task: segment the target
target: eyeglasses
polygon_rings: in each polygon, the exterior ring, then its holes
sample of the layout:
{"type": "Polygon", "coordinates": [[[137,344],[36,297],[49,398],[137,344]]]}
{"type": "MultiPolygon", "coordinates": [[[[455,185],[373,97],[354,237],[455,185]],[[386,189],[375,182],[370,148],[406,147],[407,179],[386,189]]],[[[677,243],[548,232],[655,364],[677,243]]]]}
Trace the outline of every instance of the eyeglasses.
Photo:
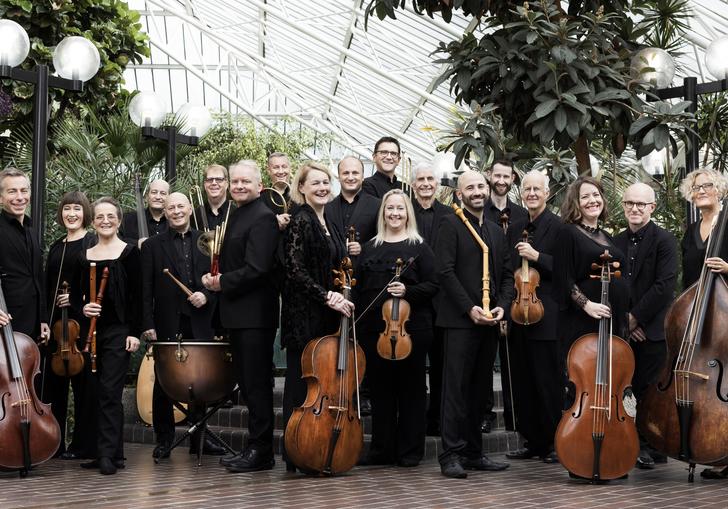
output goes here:
{"type": "Polygon", "coordinates": [[[646,206],[655,203],[653,202],[642,202],[624,201],[623,206],[626,210],[630,210],[634,207],[636,207],[638,211],[643,211],[646,207],[646,206]]]}
{"type": "Polygon", "coordinates": [[[714,187],[714,183],[709,182],[703,184],[697,185],[693,185],[691,188],[692,192],[698,193],[701,189],[706,192],[707,192],[714,187]]]}
{"type": "Polygon", "coordinates": [[[390,151],[382,150],[377,150],[375,153],[382,157],[386,157],[388,156],[394,158],[394,159],[399,158],[400,155],[399,152],[390,151]]]}
{"type": "Polygon", "coordinates": [[[208,177],[204,179],[205,184],[206,183],[216,183],[220,184],[224,182],[226,180],[225,177],[208,177]]]}

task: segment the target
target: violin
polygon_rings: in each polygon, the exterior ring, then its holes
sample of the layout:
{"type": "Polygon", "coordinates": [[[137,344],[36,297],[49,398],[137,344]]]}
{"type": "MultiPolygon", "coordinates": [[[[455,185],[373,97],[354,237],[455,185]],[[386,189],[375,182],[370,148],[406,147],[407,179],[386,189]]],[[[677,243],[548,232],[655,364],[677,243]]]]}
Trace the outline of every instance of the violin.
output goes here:
{"type": "MultiPolygon", "coordinates": [[[[57,345],[56,349],[51,358],[51,369],[57,375],[63,377],[71,377],[76,375],[82,371],[84,366],[84,358],[82,354],[78,349],[76,343],[80,334],[80,327],[77,321],[68,318],[68,307],[61,307],[61,319],[56,321],[53,325],[53,335],[57,345]]],[[[69,287],[68,283],[64,281],[61,288],[61,295],[68,295],[69,291],[69,287]]]]}
{"type": "MultiPolygon", "coordinates": [[[[723,275],[717,275],[704,264],[699,279],[675,300],[665,317],[665,329],[667,352],[665,367],[657,383],[649,386],[643,396],[638,417],[638,426],[646,440],[657,450],[673,458],[689,463],[688,480],[693,482],[696,463],[718,466],[728,464],[728,444],[725,439],[728,434],[728,396],[725,391],[725,369],[728,364],[728,343],[725,336],[725,325],[728,321],[728,286],[723,275]]],[[[724,201],[719,215],[711,233],[705,257],[720,257],[726,233],[728,218],[728,202],[724,201]]]]}
{"type": "MultiPolygon", "coordinates": [[[[410,354],[412,350],[412,341],[410,335],[406,332],[405,324],[409,319],[411,310],[408,301],[398,297],[393,297],[386,300],[382,306],[382,318],[386,324],[384,331],[380,334],[377,343],[377,351],[380,357],[389,360],[401,360],[407,358],[410,354]]],[[[404,262],[402,259],[398,258],[396,262],[395,282],[399,282],[404,262]]]]}
{"type": "MultiPolygon", "coordinates": [[[[620,337],[611,334],[611,317],[600,319],[598,333],[585,334],[576,340],[569,351],[567,359],[568,376],[576,388],[576,398],[571,408],[564,413],[557,429],[554,442],[560,463],[571,473],[595,482],[623,477],[634,467],[639,453],[639,443],[635,420],[636,403],[631,393],[631,384],[635,363],[633,352],[628,343],[620,337]]],[[[609,306],[609,286],[612,277],[620,277],[618,262],[613,262],[607,250],[600,256],[601,264],[592,263],[592,270],[600,270],[600,276],[590,276],[601,280],[601,304],[609,306]]]]}
{"type": "MultiPolygon", "coordinates": [[[[0,329],[0,387],[2,415],[0,419],[0,468],[18,470],[21,477],[25,477],[31,468],[48,460],[55,454],[60,445],[61,436],[59,424],[51,411],[50,405],[42,402],[36,394],[34,380],[39,373],[40,353],[35,342],[27,335],[14,331],[10,323],[0,329]]],[[[0,309],[7,313],[7,304],[0,283],[0,309]]]]}
{"type": "MultiPolygon", "coordinates": [[[[363,350],[350,336],[350,319],[342,314],[339,332],[311,340],[304,349],[302,356],[302,376],[307,384],[307,394],[303,405],[293,410],[285,431],[285,446],[288,457],[303,473],[333,475],[350,470],[358,462],[363,446],[363,429],[358,405],[359,399],[358,391],[365,372],[365,358],[363,350]]],[[[352,287],[356,282],[353,276],[351,260],[345,257],[338,270],[334,270],[336,286],[341,288],[345,298],[349,300],[352,287]]]]}
{"type": "MultiPolygon", "coordinates": [[[[514,322],[521,325],[529,325],[537,323],[543,318],[544,312],[544,308],[542,302],[537,296],[536,291],[540,282],[540,275],[537,270],[529,266],[529,262],[525,257],[521,257],[521,269],[514,274],[514,284],[516,291],[516,295],[511,305],[511,317],[514,322]]],[[[522,242],[529,243],[528,232],[524,230],[522,237],[522,242]]]]}

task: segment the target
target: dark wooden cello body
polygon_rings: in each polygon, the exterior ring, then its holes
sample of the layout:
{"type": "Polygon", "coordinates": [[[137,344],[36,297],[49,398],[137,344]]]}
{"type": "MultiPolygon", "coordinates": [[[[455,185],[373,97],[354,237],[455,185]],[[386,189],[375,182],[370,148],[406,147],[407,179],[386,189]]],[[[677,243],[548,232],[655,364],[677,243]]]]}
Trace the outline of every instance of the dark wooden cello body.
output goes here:
{"type": "MultiPolygon", "coordinates": [[[[311,340],[304,349],[302,356],[302,376],[307,382],[307,396],[302,406],[294,409],[285,431],[285,445],[288,458],[305,473],[331,475],[347,471],[353,467],[359,459],[363,446],[363,430],[358,408],[358,387],[362,380],[365,368],[365,356],[359,345],[350,340],[349,333],[350,327],[349,318],[342,315],[339,331],[335,334],[311,340]]],[[[337,273],[336,284],[343,287],[343,294],[348,300],[351,286],[356,283],[351,277],[351,261],[346,257],[337,273]]]]}
{"type": "MultiPolygon", "coordinates": [[[[599,332],[584,335],[577,339],[570,349],[567,360],[569,378],[576,387],[576,397],[572,407],[563,414],[555,435],[555,447],[561,464],[572,473],[595,482],[623,477],[634,467],[639,453],[639,442],[633,413],[625,410],[624,397],[629,394],[635,364],[633,352],[628,343],[621,338],[611,334],[611,318],[602,318],[599,324],[599,332]]],[[[592,268],[601,268],[602,304],[609,305],[609,285],[612,275],[611,257],[606,251],[602,256],[602,265],[592,264],[592,268]]],[[[620,276],[617,270],[613,276],[620,276]]]]}
{"type": "MultiPolygon", "coordinates": [[[[676,299],[665,317],[667,356],[665,368],[657,383],[648,387],[640,407],[638,424],[643,435],[654,448],[673,458],[690,463],[688,480],[693,481],[695,464],[728,465],[728,387],[724,380],[728,363],[728,337],[726,333],[728,321],[728,284],[723,276],[715,274],[704,265],[699,279],[676,299]]],[[[710,236],[706,257],[720,256],[721,247],[725,238],[728,207],[724,202],[717,224],[710,236]]]]}
{"type": "MultiPolygon", "coordinates": [[[[34,377],[40,373],[40,352],[34,341],[27,335],[13,331],[12,325],[2,326],[0,346],[0,468],[16,470],[24,477],[31,467],[49,460],[59,448],[61,438],[59,425],[52,413],[49,405],[41,402],[34,390],[34,377]]],[[[0,308],[7,313],[7,306],[0,284],[0,308]]]]}

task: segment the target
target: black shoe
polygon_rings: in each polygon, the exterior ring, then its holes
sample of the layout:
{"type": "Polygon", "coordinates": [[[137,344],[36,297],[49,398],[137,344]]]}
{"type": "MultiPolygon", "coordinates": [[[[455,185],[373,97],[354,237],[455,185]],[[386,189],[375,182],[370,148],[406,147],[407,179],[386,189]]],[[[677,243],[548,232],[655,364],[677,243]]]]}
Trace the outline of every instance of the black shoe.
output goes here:
{"type": "Polygon", "coordinates": [[[102,475],[112,475],[116,473],[117,469],[113,462],[112,462],[111,458],[106,457],[102,457],[98,459],[99,471],[102,475]]]}
{"type": "Polygon", "coordinates": [[[264,453],[256,449],[250,448],[244,453],[240,459],[233,461],[226,467],[229,472],[238,473],[259,471],[272,469],[274,467],[275,463],[272,453],[264,453]]]}
{"type": "Polygon", "coordinates": [[[398,467],[411,468],[416,467],[420,464],[420,460],[411,458],[400,458],[397,462],[398,467]]]}
{"type": "Polygon", "coordinates": [[[469,459],[465,459],[462,463],[462,467],[468,470],[491,471],[501,471],[508,468],[510,464],[503,462],[497,462],[490,459],[484,455],[479,458],[469,459]]]}
{"type": "Polygon", "coordinates": [[[560,462],[557,453],[554,451],[552,451],[546,455],[541,457],[542,461],[547,464],[556,464],[560,462]]]}
{"type": "MultiPolygon", "coordinates": [[[[95,469],[100,468],[100,460],[96,459],[86,462],[80,464],[80,467],[86,469],[95,469]]],[[[125,469],[125,462],[123,458],[118,459],[112,459],[111,461],[114,466],[118,469],[125,469]]]]}
{"type": "Polygon", "coordinates": [[[658,463],[662,464],[667,463],[668,459],[667,455],[664,454],[657,451],[653,449],[649,449],[650,456],[651,456],[654,462],[654,463],[659,464],[658,463]]]}
{"type": "Polygon", "coordinates": [[[700,472],[700,477],[706,479],[724,479],[728,478],[728,467],[719,470],[712,468],[707,468],[700,472]]]}
{"type": "Polygon", "coordinates": [[[242,458],[245,452],[246,451],[241,451],[240,453],[230,454],[225,455],[221,457],[219,463],[224,466],[226,467],[230,465],[232,463],[242,458]]]}
{"type": "Polygon", "coordinates": [[[640,469],[652,469],[655,467],[655,463],[649,452],[645,449],[640,449],[638,457],[636,463],[636,467],[640,469]]]}
{"type": "MultiPolygon", "coordinates": [[[[205,437],[203,444],[203,455],[222,456],[227,452],[225,448],[213,442],[209,438],[205,437]]],[[[191,440],[191,445],[189,450],[189,454],[197,454],[198,452],[199,442],[196,440],[191,440]]]]}
{"type": "Polygon", "coordinates": [[[58,456],[62,460],[73,460],[80,459],[80,455],[74,452],[68,451],[65,452],[58,456]]]}
{"type": "Polygon", "coordinates": [[[467,474],[459,460],[455,459],[451,459],[446,462],[441,464],[441,472],[443,476],[450,478],[463,479],[467,478],[467,474]]]}
{"type": "Polygon", "coordinates": [[[492,429],[492,422],[490,419],[486,418],[483,422],[481,426],[481,432],[484,433],[491,433],[492,429]]]}
{"type": "Polygon", "coordinates": [[[359,460],[358,465],[366,466],[385,465],[391,465],[396,463],[393,458],[386,457],[380,454],[373,453],[375,454],[370,453],[370,454],[364,457],[359,460]]]}
{"type": "Polygon", "coordinates": [[[285,462],[286,466],[286,472],[295,473],[297,469],[297,468],[294,463],[290,462],[291,461],[287,461],[285,462]]]}
{"type": "Polygon", "coordinates": [[[535,457],[540,456],[539,453],[527,447],[523,447],[506,453],[506,458],[511,459],[517,460],[530,459],[535,457]]]}
{"type": "Polygon", "coordinates": [[[171,442],[159,442],[154,449],[152,454],[153,458],[158,459],[164,459],[170,457],[170,450],[171,442]]]}
{"type": "Polygon", "coordinates": [[[370,398],[362,396],[360,400],[360,405],[359,409],[360,409],[361,416],[367,416],[371,415],[372,410],[370,398]]]}

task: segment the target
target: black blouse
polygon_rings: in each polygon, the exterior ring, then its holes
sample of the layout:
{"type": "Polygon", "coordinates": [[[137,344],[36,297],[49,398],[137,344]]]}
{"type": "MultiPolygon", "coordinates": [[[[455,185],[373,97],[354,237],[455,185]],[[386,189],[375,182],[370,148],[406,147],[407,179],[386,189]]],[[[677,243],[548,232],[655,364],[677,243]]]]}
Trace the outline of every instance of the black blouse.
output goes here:
{"type": "MultiPolygon", "coordinates": [[[[683,276],[683,289],[687,289],[699,279],[704,263],[706,257],[707,247],[710,237],[703,241],[700,234],[700,228],[702,220],[688,225],[684,236],[681,243],[683,276]]],[[[720,257],[725,260],[728,260],[728,234],[726,234],[721,251],[720,257]]]]}
{"type": "MultiPolygon", "coordinates": [[[[55,297],[65,281],[69,284],[69,291],[71,295],[71,304],[68,309],[69,318],[77,320],[83,319],[81,298],[85,289],[80,288],[81,274],[81,268],[80,261],[86,250],[91,245],[94,238],[93,234],[88,233],[80,239],[64,243],[65,236],[55,241],[49,248],[46,266],[46,287],[48,310],[54,305],[55,297]]],[[[53,322],[61,317],[57,307],[53,313],[53,322]]]]}
{"type": "MultiPolygon", "coordinates": [[[[358,259],[356,275],[357,281],[355,288],[357,311],[363,312],[393,277],[396,269],[396,261],[399,257],[406,263],[412,257],[413,264],[403,272],[400,279],[406,288],[404,299],[409,303],[411,308],[410,319],[406,326],[408,331],[431,329],[433,325],[432,299],[438,290],[433,250],[425,243],[413,243],[405,241],[391,243],[385,242],[376,247],[373,239],[364,245],[361,255],[358,259]]],[[[382,332],[386,323],[382,320],[381,305],[392,296],[385,291],[366,314],[361,316],[357,326],[362,332],[382,332]]]]}

